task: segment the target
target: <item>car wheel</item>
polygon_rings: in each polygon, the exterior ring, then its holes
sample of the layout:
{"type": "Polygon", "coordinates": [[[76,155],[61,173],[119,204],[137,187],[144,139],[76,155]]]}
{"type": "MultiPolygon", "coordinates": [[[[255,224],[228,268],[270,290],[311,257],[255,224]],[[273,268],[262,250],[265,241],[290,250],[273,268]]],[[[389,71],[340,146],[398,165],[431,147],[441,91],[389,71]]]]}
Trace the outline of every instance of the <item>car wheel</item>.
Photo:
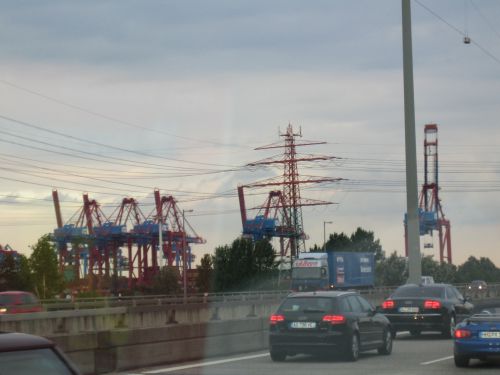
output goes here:
{"type": "Polygon", "coordinates": [[[454,335],[456,323],[455,316],[453,315],[451,315],[447,324],[443,327],[442,334],[445,338],[452,338],[454,335]]]}
{"type": "Polygon", "coordinates": [[[397,336],[397,331],[395,329],[391,329],[391,336],[393,340],[395,340],[397,336]]]}
{"type": "Polygon", "coordinates": [[[350,341],[346,351],[346,359],[350,361],[357,361],[359,357],[360,347],[359,339],[358,335],[354,332],[350,341]]]}
{"type": "Polygon", "coordinates": [[[419,336],[421,333],[421,331],[417,329],[412,329],[409,331],[411,336],[419,336]]]}
{"type": "Polygon", "coordinates": [[[378,353],[384,355],[390,355],[392,352],[393,344],[392,335],[390,330],[386,330],[385,332],[384,330],[384,338],[383,345],[379,348],[378,349],[378,353]]]}
{"type": "Polygon", "coordinates": [[[273,362],[281,362],[285,361],[286,357],[286,352],[273,349],[271,349],[270,352],[270,356],[273,362]]]}
{"type": "Polygon", "coordinates": [[[454,357],[454,361],[456,366],[459,367],[468,367],[470,358],[462,355],[459,355],[455,354],[454,357]]]}

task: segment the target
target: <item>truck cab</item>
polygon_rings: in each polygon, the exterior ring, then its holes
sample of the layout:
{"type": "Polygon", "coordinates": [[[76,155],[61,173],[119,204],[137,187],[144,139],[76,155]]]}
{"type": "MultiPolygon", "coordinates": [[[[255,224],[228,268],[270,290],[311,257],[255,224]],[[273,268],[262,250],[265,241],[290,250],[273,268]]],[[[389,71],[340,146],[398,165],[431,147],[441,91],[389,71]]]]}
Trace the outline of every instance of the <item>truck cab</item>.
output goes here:
{"type": "Polygon", "coordinates": [[[300,253],[298,258],[293,262],[292,271],[292,284],[291,286],[292,290],[300,291],[321,290],[326,290],[330,288],[329,281],[328,259],[326,253],[300,253]]]}

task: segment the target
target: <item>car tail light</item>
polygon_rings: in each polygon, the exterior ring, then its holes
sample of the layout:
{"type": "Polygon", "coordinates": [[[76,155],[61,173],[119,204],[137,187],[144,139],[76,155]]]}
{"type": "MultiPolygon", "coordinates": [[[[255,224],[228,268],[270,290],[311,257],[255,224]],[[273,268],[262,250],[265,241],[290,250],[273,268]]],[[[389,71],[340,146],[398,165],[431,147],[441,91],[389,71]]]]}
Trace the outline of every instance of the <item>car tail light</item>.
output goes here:
{"type": "Polygon", "coordinates": [[[322,322],[327,322],[333,325],[342,324],[343,324],[347,321],[346,320],[345,316],[341,315],[325,315],[322,320],[324,321],[322,322]]]}
{"type": "Polygon", "coordinates": [[[387,300],[382,303],[382,308],[385,309],[393,309],[395,306],[395,302],[392,300],[387,300]]]}
{"type": "Polygon", "coordinates": [[[457,329],[454,334],[454,337],[458,339],[467,338],[471,337],[471,331],[464,329],[457,329]]]}
{"type": "Polygon", "coordinates": [[[424,303],[424,308],[427,309],[440,309],[441,307],[441,303],[440,301],[432,300],[426,300],[424,303]]]}
{"type": "Polygon", "coordinates": [[[283,315],[276,314],[272,314],[274,315],[271,315],[269,320],[272,325],[276,324],[280,322],[283,322],[285,319],[283,315]]]}

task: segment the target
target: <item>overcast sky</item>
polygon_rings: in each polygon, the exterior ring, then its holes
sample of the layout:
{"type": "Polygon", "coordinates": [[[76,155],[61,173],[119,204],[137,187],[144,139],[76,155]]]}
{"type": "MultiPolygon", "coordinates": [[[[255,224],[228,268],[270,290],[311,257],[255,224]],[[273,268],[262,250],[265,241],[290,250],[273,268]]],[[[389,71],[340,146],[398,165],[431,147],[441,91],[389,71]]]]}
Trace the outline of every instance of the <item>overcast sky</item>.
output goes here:
{"type": "MultiPolygon", "coordinates": [[[[197,255],[212,251],[216,245],[229,243],[241,233],[236,186],[283,173],[279,168],[247,169],[241,166],[277,154],[279,150],[257,151],[253,148],[279,141],[278,132],[292,122],[306,140],[326,141],[326,145],[303,148],[300,152],[341,157],[334,162],[300,165],[301,174],[345,178],[348,182],[308,187],[301,196],[338,203],[333,205],[304,209],[304,227],[310,238],[306,245],[323,242],[323,221],[333,221],[326,230],[352,232],[359,226],[374,231],[386,251],[403,253],[403,218],[405,210],[404,135],[401,18],[401,0],[259,1],[179,1],[32,1],[4,1],[0,6],[0,161],[2,181],[0,188],[0,245],[8,244],[26,254],[41,235],[52,231],[56,224],[50,196],[52,188],[59,189],[65,223],[79,208],[84,190],[101,203],[108,215],[125,195],[138,198],[146,215],[150,214],[154,187],[177,198],[182,209],[194,209],[188,220],[207,243],[194,249],[197,255]]],[[[444,211],[452,226],[452,240],[455,264],[463,262],[469,255],[488,256],[500,266],[500,198],[500,132],[498,124],[500,94],[500,2],[493,0],[412,0],[415,94],[419,174],[422,178],[423,126],[434,121],[439,127],[441,197],[444,211]],[[465,45],[461,33],[467,33],[474,43],[465,45]]],[[[247,207],[262,205],[267,190],[249,191],[247,207]]],[[[424,251],[437,257],[437,239],[434,248],[424,251]]]]}

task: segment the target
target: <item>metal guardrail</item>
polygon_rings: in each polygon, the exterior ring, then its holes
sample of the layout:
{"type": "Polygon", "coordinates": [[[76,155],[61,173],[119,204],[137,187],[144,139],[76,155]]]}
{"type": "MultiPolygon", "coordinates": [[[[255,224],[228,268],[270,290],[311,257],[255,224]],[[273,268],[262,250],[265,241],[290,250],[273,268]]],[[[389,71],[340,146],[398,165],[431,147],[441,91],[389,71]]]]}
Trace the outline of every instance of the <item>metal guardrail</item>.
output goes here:
{"type": "Polygon", "coordinates": [[[287,289],[278,291],[255,291],[245,292],[223,293],[192,294],[188,295],[186,301],[182,295],[157,295],[135,296],[109,297],[104,297],[69,299],[56,299],[40,300],[46,311],[67,310],[72,310],[126,306],[157,306],[162,305],[185,304],[191,305],[196,304],[233,302],[248,302],[281,300],[290,293],[287,289]]]}
{"type": "MultiPolygon", "coordinates": [[[[287,296],[290,292],[289,290],[275,290],[271,291],[254,291],[225,293],[189,294],[185,302],[182,295],[154,295],[111,297],[79,298],[74,300],[70,299],[50,299],[41,301],[45,311],[90,309],[111,307],[128,306],[152,306],[182,304],[194,304],[236,302],[276,301],[281,300],[287,296]]],[[[455,287],[465,296],[469,298],[477,299],[500,298],[500,283],[489,284],[485,290],[468,290],[468,284],[456,284],[455,287]]],[[[388,297],[398,286],[385,286],[359,290],[360,294],[367,296],[376,296],[382,298],[388,297]]]]}

